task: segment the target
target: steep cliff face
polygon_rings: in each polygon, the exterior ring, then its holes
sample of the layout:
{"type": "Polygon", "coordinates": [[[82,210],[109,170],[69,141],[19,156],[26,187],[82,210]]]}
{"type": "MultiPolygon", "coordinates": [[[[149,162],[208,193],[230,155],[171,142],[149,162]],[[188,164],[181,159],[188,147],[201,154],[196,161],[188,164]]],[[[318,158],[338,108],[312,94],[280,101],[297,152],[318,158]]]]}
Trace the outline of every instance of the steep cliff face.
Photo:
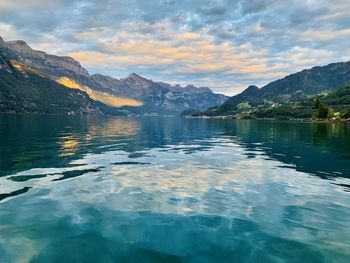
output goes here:
{"type": "Polygon", "coordinates": [[[9,60],[0,54],[0,112],[11,113],[31,113],[54,114],[82,115],[91,114],[101,114],[99,107],[89,97],[86,93],[76,90],[70,90],[50,79],[44,73],[13,60],[9,60]]]}
{"type": "Polygon", "coordinates": [[[88,71],[81,66],[79,62],[70,57],[63,57],[46,54],[45,52],[33,50],[26,42],[20,40],[14,41],[6,42],[7,47],[12,50],[19,54],[18,60],[28,65],[29,66],[51,75],[54,77],[58,77],[63,76],[69,71],[78,75],[89,76],[88,71]]]}
{"type": "Polygon", "coordinates": [[[47,54],[41,51],[33,50],[28,44],[23,41],[0,42],[1,53],[9,58],[24,64],[45,74],[53,80],[62,84],[69,83],[68,88],[72,88],[79,89],[86,92],[95,99],[102,103],[119,108],[123,111],[128,113],[141,115],[146,114],[167,114],[176,115],[184,110],[192,108],[203,110],[209,107],[219,105],[225,101],[226,97],[224,95],[214,94],[209,88],[197,88],[191,85],[184,87],[177,85],[173,86],[165,83],[158,83],[140,76],[134,73],[123,79],[117,79],[99,74],[93,75],[89,75],[88,71],[81,66],[79,62],[69,57],[61,57],[47,54]]]}
{"type": "Polygon", "coordinates": [[[121,97],[130,97],[143,103],[142,107],[134,108],[133,109],[129,108],[134,114],[150,114],[154,113],[171,115],[178,114],[187,109],[191,109],[204,110],[209,107],[219,105],[225,101],[227,97],[223,95],[213,93],[210,89],[205,87],[197,88],[191,85],[184,87],[177,85],[173,86],[167,83],[157,82],[144,78],[134,73],[125,78],[118,80],[108,77],[100,75],[92,75],[93,78],[104,91],[109,91],[121,97]]]}

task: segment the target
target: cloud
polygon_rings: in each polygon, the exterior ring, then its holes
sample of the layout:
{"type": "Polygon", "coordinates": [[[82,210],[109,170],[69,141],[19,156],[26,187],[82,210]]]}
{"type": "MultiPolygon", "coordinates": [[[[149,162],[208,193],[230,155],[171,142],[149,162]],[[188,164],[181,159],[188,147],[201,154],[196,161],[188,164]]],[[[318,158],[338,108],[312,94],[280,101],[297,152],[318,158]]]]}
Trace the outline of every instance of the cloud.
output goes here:
{"type": "Polygon", "coordinates": [[[350,45],[348,40],[350,36],[350,17],[348,13],[350,2],[345,0],[289,0],[285,1],[269,0],[186,0],[181,1],[165,0],[155,0],[151,2],[144,0],[133,1],[113,0],[72,0],[34,1],[15,0],[0,2],[0,28],[2,36],[7,40],[18,38],[28,41],[35,48],[60,55],[70,54],[91,71],[121,77],[135,72],[155,80],[177,82],[184,84],[192,83],[199,86],[209,86],[215,90],[229,94],[237,93],[250,84],[263,85],[277,78],[311,66],[350,59],[350,45]]]}

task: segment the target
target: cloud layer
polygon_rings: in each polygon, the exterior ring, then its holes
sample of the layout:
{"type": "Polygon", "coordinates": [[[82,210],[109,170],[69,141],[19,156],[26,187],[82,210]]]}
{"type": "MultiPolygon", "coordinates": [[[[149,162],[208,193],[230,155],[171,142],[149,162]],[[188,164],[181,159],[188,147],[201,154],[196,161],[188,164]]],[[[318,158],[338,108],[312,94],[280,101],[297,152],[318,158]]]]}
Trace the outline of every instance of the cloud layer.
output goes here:
{"type": "Polygon", "coordinates": [[[70,55],[78,60],[93,73],[100,73],[117,77],[123,77],[133,72],[155,80],[186,84],[192,83],[199,86],[209,86],[215,91],[230,94],[237,93],[250,84],[263,85],[275,79],[307,67],[350,59],[350,17],[347,12],[350,8],[350,0],[288,0],[284,1],[268,0],[215,0],[211,1],[199,0],[128,0],[85,0],[77,1],[69,0],[33,1],[14,0],[0,2],[0,31],[5,40],[24,39],[35,48],[59,55],[70,55]]]}

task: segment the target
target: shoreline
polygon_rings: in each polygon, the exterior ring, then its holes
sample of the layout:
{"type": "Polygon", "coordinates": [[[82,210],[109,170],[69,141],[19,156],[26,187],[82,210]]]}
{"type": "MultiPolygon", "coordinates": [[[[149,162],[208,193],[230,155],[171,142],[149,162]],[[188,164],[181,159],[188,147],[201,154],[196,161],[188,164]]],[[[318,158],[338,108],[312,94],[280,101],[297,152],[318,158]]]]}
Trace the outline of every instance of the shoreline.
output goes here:
{"type": "Polygon", "coordinates": [[[224,115],[220,116],[185,116],[182,118],[191,119],[210,119],[231,120],[258,120],[279,121],[288,121],[299,122],[320,123],[341,123],[350,124],[350,119],[344,120],[339,120],[319,119],[314,120],[316,119],[309,118],[305,119],[301,118],[282,118],[284,119],[278,118],[237,118],[232,115],[224,115]]]}

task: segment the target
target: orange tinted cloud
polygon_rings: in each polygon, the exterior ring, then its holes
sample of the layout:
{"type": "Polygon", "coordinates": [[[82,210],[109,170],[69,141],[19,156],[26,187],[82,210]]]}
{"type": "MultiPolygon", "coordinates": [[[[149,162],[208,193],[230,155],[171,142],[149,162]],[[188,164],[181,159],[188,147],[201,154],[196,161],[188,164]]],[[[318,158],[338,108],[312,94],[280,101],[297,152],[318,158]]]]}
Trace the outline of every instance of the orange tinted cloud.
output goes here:
{"type": "Polygon", "coordinates": [[[101,65],[121,65],[125,66],[156,65],[169,65],[178,68],[175,72],[202,73],[212,73],[220,71],[234,71],[237,73],[242,73],[249,72],[245,69],[250,66],[253,59],[255,66],[250,71],[254,72],[255,67],[263,68],[265,60],[260,58],[267,53],[264,51],[253,51],[249,45],[243,45],[235,47],[226,43],[215,43],[203,34],[188,32],[170,34],[168,29],[164,32],[164,36],[171,35],[171,38],[155,39],[145,36],[136,35],[126,32],[117,33],[123,37],[121,37],[101,43],[108,52],[98,51],[81,51],[69,53],[72,57],[79,61],[84,65],[91,67],[98,67],[101,65]]]}

